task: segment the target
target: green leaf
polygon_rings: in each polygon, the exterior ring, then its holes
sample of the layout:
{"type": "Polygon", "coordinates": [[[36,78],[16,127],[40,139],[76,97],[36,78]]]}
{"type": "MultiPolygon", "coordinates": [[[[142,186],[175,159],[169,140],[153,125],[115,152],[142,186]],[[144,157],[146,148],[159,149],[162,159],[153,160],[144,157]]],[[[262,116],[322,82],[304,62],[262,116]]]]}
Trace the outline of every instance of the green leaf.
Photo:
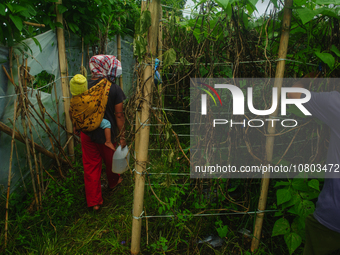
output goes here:
{"type": "Polygon", "coordinates": [[[280,235],[284,235],[290,232],[290,225],[287,219],[281,218],[275,222],[272,233],[272,237],[275,236],[280,235]]]}
{"type": "Polygon", "coordinates": [[[164,53],[163,58],[163,64],[165,69],[168,66],[173,64],[174,62],[175,64],[176,58],[176,53],[174,49],[172,48],[170,49],[164,53]]]}
{"type": "Polygon", "coordinates": [[[225,10],[227,9],[229,2],[229,0],[215,0],[216,3],[225,10]]]}
{"type": "Polygon", "coordinates": [[[337,0],[316,0],[316,2],[315,0],[316,4],[321,5],[335,4],[334,5],[340,4],[340,2],[337,0]]]}
{"type": "Polygon", "coordinates": [[[54,26],[64,29],[63,25],[61,24],[63,23],[57,22],[53,23],[56,25],[54,26]]]}
{"type": "Polygon", "coordinates": [[[9,16],[15,25],[18,29],[20,31],[22,30],[23,26],[23,24],[21,18],[17,16],[14,16],[10,14],[9,16]]]}
{"type": "Polygon", "coordinates": [[[42,52],[42,48],[40,42],[34,37],[32,37],[33,40],[38,47],[39,45],[40,52],[42,52]]]}
{"type": "Polygon", "coordinates": [[[297,11],[299,17],[303,23],[304,24],[305,24],[311,20],[318,14],[320,13],[316,10],[312,10],[308,8],[302,8],[300,9],[295,10],[297,11]]]}
{"type": "Polygon", "coordinates": [[[308,182],[308,186],[316,190],[320,191],[319,186],[319,181],[315,179],[313,179],[308,182]]]}
{"type": "Polygon", "coordinates": [[[280,186],[289,186],[290,184],[290,182],[288,182],[278,181],[278,183],[277,181],[274,187],[274,188],[280,186]]]}
{"type": "Polygon", "coordinates": [[[11,12],[15,11],[13,10],[13,6],[11,4],[7,3],[6,5],[11,12]]]}
{"type": "Polygon", "coordinates": [[[300,195],[302,199],[307,200],[311,200],[318,197],[320,192],[313,189],[312,189],[307,192],[300,192],[300,195]]]}
{"type": "Polygon", "coordinates": [[[68,10],[67,7],[64,6],[59,4],[57,7],[60,14],[62,14],[68,10]]]}
{"type": "Polygon", "coordinates": [[[289,252],[289,254],[291,254],[299,247],[302,242],[302,240],[300,236],[297,234],[292,232],[285,235],[284,234],[284,239],[288,248],[289,252]]]}
{"type": "Polygon", "coordinates": [[[335,45],[332,45],[330,50],[334,52],[339,58],[340,56],[340,52],[336,47],[335,45]]]}
{"type": "Polygon", "coordinates": [[[149,27],[151,26],[151,15],[150,11],[144,11],[141,16],[140,19],[140,34],[143,34],[147,32],[149,27]]]}
{"type": "Polygon", "coordinates": [[[289,213],[298,215],[298,209],[297,211],[298,205],[299,204],[296,204],[288,210],[289,213]]]}
{"type": "Polygon", "coordinates": [[[193,35],[194,35],[198,43],[200,43],[201,39],[201,33],[199,28],[195,28],[193,31],[193,35]]]}
{"type": "Polygon", "coordinates": [[[288,107],[287,112],[289,112],[301,118],[306,118],[306,114],[305,116],[298,107],[294,104],[295,105],[289,105],[289,109],[288,107]]]}
{"type": "Polygon", "coordinates": [[[229,231],[228,226],[226,225],[222,226],[224,227],[220,227],[216,229],[218,233],[218,234],[221,238],[225,238],[227,235],[229,231]]]}
{"type": "Polygon", "coordinates": [[[232,16],[232,8],[231,3],[229,3],[226,10],[227,17],[228,21],[232,16]]]}
{"type": "Polygon", "coordinates": [[[35,16],[37,13],[35,9],[32,5],[28,5],[27,7],[27,11],[33,16],[35,16]]]}
{"type": "Polygon", "coordinates": [[[275,8],[279,8],[278,4],[278,0],[270,0],[271,4],[272,2],[275,8]]]}
{"type": "Polygon", "coordinates": [[[306,217],[310,214],[314,212],[315,208],[315,206],[313,202],[312,201],[304,200],[299,204],[297,210],[298,215],[300,215],[302,217],[306,217]]]}
{"type": "Polygon", "coordinates": [[[338,14],[338,10],[337,8],[333,8],[333,9],[328,7],[325,7],[316,9],[317,10],[319,14],[321,14],[325,16],[333,17],[338,19],[339,18],[338,14]]]}
{"type": "Polygon", "coordinates": [[[180,63],[183,65],[190,65],[190,63],[183,57],[180,59],[180,63]]]}
{"type": "Polygon", "coordinates": [[[282,204],[282,210],[291,206],[296,205],[296,204],[301,202],[301,199],[298,192],[294,189],[290,189],[291,197],[291,199],[289,201],[282,204]]]}
{"type": "Polygon", "coordinates": [[[0,3],[0,15],[5,16],[6,14],[5,9],[6,11],[6,9],[5,5],[4,5],[0,3]]]}
{"type": "Polygon", "coordinates": [[[283,212],[281,211],[277,211],[279,212],[275,212],[274,217],[282,216],[283,214],[283,212]]]}
{"type": "Polygon", "coordinates": [[[79,30],[79,27],[74,23],[69,22],[68,25],[72,32],[75,33],[79,30]]]}
{"type": "Polygon", "coordinates": [[[31,14],[26,10],[25,10],[20,13],[20,14],[26,18],[30,18],[31,16],[31,14]]]}
{"type": "Polygon", "coordinates": [[[27,11],[27,8],[19,5],[13,4],[15,5],[11,5],[13,6],[13,11],[14,13],[18,13],[23,11],[27,11]]]}
{"type": "Polygon", "coordinates": [[[278,191],[276,192],[277,198],[277,204],[279,205],[288,201],[291,199],[291,194],[289,190],[285,188],[283,189],[276,190],[278,191]]]}
{"type": "Polygon", "coordinates": [[[292,182],[292,187],[297,190],[300,191],[307,191],[308,189],[308,187],[306,179],[296,178],[294,178],[292,182]]]}
{"type": "Polygon", "coordinates": [[[247,6],[248,14],[250,15],[255,11],[257,11],[256,5],[258,1],[259,0],[248,0],[247,3],[246,8],[247,6]]]}
{"type": "Polygon", "coordinates": [[[143,37],[138,36],[137,39],[134,39],[133,44],[134,51],[134,55],[138,57],[139,60],[141,60],[143,56],[146,52],[147,40],[143,37]]]}
{"type": "Polygon", "coordinates": [[[315,52],[316,56],[319,58],[325,63],[332,69],[334,67],[335,61],[334,57],[329,53],[325,53],[315,52]]]}
{"type": "Polygon", "coordinates": [[[305,218],[298,216],[296,217],[295,217],[292,224],[291,225],[291,231],[298,234],[298,235],[302,237],[302,239],[305,239],[305,218]]]}

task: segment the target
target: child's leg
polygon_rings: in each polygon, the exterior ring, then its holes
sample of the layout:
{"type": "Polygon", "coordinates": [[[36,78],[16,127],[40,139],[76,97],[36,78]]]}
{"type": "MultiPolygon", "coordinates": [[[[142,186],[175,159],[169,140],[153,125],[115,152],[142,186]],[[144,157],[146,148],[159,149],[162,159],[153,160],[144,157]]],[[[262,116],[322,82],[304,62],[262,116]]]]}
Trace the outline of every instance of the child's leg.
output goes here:
{"type": "Polygon", "coordinates": [[[114,145],[112,144],[111,137],[111,124],[108,120],[104,119],[103,119],[100,125],[100,128],[104,129],[105,138],[106,140],[105,145],[115,151],[114,145]]]}
{"type": "Polygon", "coordinates": [[[105,128],[104,131],[106,140],[105,145],[115,151],[114,145],[112,144],[111,137],[111,129],[109,128],[105,128]]]}

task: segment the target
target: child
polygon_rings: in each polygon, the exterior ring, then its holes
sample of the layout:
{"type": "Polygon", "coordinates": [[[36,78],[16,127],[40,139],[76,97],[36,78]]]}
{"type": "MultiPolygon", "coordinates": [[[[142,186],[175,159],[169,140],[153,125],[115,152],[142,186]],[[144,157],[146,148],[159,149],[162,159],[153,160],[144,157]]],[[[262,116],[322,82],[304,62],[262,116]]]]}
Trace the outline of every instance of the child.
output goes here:
{"type": "MultiPolygon", "coordinates": [[[[77,74],[71,79],[70,84],[70,89],[72,96],[77,96],[83,93],[88,89],[87,80],[84,76],[80,74],[77,74]]],[[[103,129],[104,129],[105,138],[106,140],[105,145],[115,151],[114,145],[112,144],[111,137],[111,124],[107,119],[103,119],[99,127],[103,129]]]]}

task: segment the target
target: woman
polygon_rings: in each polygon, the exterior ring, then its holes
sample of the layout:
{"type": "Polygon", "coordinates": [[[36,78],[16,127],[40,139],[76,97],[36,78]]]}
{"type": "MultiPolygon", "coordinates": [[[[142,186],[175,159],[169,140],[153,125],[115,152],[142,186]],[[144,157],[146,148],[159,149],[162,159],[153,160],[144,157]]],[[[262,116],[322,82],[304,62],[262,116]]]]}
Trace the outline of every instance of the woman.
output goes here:
{"type": "MultiPolygon", "coordinates": [[[[106,172],[110,189],[115,188],[122,180],[119,174],[112,173],[112,158],[115,151],[105,145],[105,135],[103,129],[98,128],[90,132],[81,132],[80,136],[83,155],[84,177],[86,197],[88,207],[93,207],[94,210],[98,210],[103,203],[101,188],[101,183],[102,159],[106,166],[106,172]]],[[[110,121],[111,125],[111,131],[112,143],[116,146],[117,139],[122,147],[126,146],[124,127],[125,119],[123,109],[123,102],[126,98],[120,87],[114,83],[116,77],[122,74],[122,70],[120,62],[113,55],[95,55],[90,60],[90,69],[93,77],[88,82],[88,88],[93,90],[103,84],[108,91],[108,97],[104,115],[104,118],[110,121]]],[[[100,99],[97,104],[101,104],[100,99]]]]}

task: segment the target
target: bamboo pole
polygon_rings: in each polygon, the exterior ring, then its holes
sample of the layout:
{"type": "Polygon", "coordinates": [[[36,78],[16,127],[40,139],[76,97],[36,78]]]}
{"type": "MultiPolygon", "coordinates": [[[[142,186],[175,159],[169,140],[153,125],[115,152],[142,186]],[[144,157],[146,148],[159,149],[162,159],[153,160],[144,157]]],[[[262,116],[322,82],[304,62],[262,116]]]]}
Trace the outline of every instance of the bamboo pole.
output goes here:
{"type": "MultiPolygon", "coordinates": [[[[122,61],[121,48],[121,36],[119,33],[117,36],[117,57],[120,62],[122,61]]],[[[119,85],[122,90],[123,90],[123,79],[122,74],[119,78],[119,85]]],[[[120,23],[120,19],[119,17],[119,21],[120,23]]]]}
{"type": "Polygon", "coordinates": [[[9,202],[10,188],[12,176],[12,164],[13,152],[15,141],[15,131],[14,133],[16,121],[17,115],[16,117],[17,109],[17,102],[15,99],[14,106],[13,127],[12,138],[11,145],[10,160],[9,165],[8,182],[7,193],[6,206],[5,225],[5,249],[7,246],[8,226],[8,218],[9,202]]]}
{"type": "Polygon", "coordinates": [[[55,97],[56,107],[57,116],[58,130],[58,138],[60,143],[61,143],[60,130],[60,121],[59,117],[60,119],[59,114],[59,101],[57,93],[56,84],[54,81],[53,85],[55,97]]]}
{"type": "Polygon", "coordinates": [[[20,172],[21,178],[24,188],[24,189],[26,193],[28,192],[27,189],[24,178],[23,176],[21,167],[19,161],[20,161],[19,158],[18,151],[16,143],[13,145],[15,145],[16,155],[17,160],[18,164],[18,167],[20,172]]]}
{"type": "MultiPolygon", "coordinates": [[[[293,0],[285,0],[285,5],[283,18],[282,25],[282,31],[279,49],[278,56],[279,59],[284,59],[286,58],[289,39],[290,25],[291,21],[293,0]]],[[[268,192],[270,173],[268,172],[264,174],[261,184],[261,190],[258,207],[258,211],[264,211],[266,208],[266,204],[268,192]]],[[[262,225],[263,225],[264,213],[260,212],[261,213],[256,214],[256,220],[254,230],[254,236],[252,240],[251,249],[252,252],[258,248],[261,235],[262,225]]],[[[282,84],[284,75],[285,67],[285,59],[278,62],[276,70],[274,85],[277,89],[278,98],[280,98],[282,84]]],[[[270,163],[272,161],[274,144],[274,136],[266,136],[266,163],[270,163]]],[[[267,130],[269,135],[275,134],[276,123],[273,121],[273,125],[269,124],[267,130]]],[[[271,114],[269,118],[273,118],[277,117],[278,113],[278,107],[275,112],[271,114]]]]}
{"type": "MultiPolygon", "coordinates": [[[[134,199],[133,206],[132,232],[131,247],[131,254],[137,254],[140,252],[141,228],[142,221],[140,217],[142,213],[143,209],[145,178],[143,174],[146,169],[148,155],[149,137],[150,126],[145,126],[143,125],[140,130],[140,139],[139,146],[137,149],[137,153],[135,179],[134,199]]],[[[153,79],[152,60],[156,55],[157,39],[159,20],[160,0],[154,0],[150,3],[151,21],[151,26],[148,33],[148,44],[149,48],[148,55],[146,59],[147,63],[144,72],[144,81],[143,92],[144,100],[142,101],[141,112],[141,123],[146,124],[149,122],[150,114],[150,106],[152,91],[153,79]]]]}
{"type": "Polygon", "coordinates": [[[147,0],[142,0],[141,5],[141,12],[142,14],[144,10],[145,11],[147,8],[147,0]]]}
{"type": "MultiPolygon", "coordinates": [[[[21,79],[20,74],[21,74],[19,61],[17,57],[16,56],[18,75],[18,87],[20,90],[21,95],[19,95],[19,100],[21,100],[23,109],[21,112],[21,120],[23,128],[25,140],[27,157],[29,166],[34,194],[35,202],[37,206],[38,211],[39,209],[39,202],[36,187],[35,177],[34,170],[32,166],[31,156],[31,152],[29,142],[27,131],[26,120],[26,115],[28,119],[29,118],[26,104],[28,99],[25,97],[28,96],[24,94],[24,90],[22,85],[21,83],[21,79]]],[[[30,131],[31,129],[29,120],[27,120],[29,127],[30,131]]]]}
{"type": "MultiPolygon", "coordinates": [[[[162,19],[163,15],[162,6],[160,6],[160,20],[159,24],[158,41],[158,58],[160,61],[159,72],[161,76],[162,63],[163,45],[163,28],[162,19]]],[[[164,96],[162,92],[163,88],[162,87],[162,83],[159,83],[158,86],[158,93],[160,105],[160,109],[164,107],[164,96]]],[[[162,113],[161,111],[158,117],[161,121],[162,119],[162,113]]],[[[160,131],[161,129],[161,125],[159,129],[160,131]]]]}
{"type": "MultiPolygon", "coordinates": [[[[68,138],[69,140],[69,138],[73,132],[72,122],[71,121],[69,112],[70,104],[70,98],[68,82],[67,73],[66,51],[65,50],[65,41],[64,32],[63,28],[57,27],[57,32],[58,48],[59,58],[60,72],[62,79],[61,78],[62,86],[62,92],[64,104],[66,127],[68,134],[67,133],[68,138]]],[[[56,21],[61,23],[62,25],[63,23],[63,15],[59,13],[57,6],[62,4],[62,0],[58,0],[56,4],[56,21]]],[[[73,162],[74,158],[74,142],[72,138],[68,146],[68,152],[70,157],[73,162]]]]}
{"type": "Polygon", "coordinates": [[[44,186],[43,171],[43,167],[41,153],[38,154],[39,158],[39,162],[41,173],[40,171],[41,179],[41,186],[43,191],[45,190],[44,186]]]}

